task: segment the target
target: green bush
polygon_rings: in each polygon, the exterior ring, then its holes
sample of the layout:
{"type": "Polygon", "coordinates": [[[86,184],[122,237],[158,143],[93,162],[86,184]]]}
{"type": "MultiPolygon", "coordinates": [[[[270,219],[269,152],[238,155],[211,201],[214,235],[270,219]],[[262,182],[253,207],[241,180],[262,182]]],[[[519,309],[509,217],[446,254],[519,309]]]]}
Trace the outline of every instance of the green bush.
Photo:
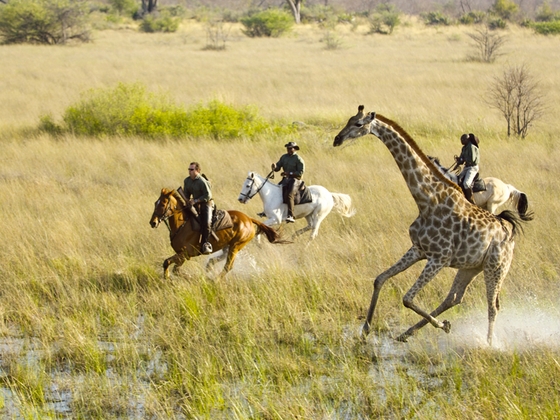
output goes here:
{"type": "Polygon", "coordinates": [[[372,14],[369,18],[370,29],[370,33],[389,34],[393,32],[394,28],[400,24],[400,13],[394,6],[386,4],[381,4],[376,8],[376,12],[372,14]]]}
{"type": "Polygon", "coordinates": [[[278,37],[287,32],[291,29],[294,23],[294,20],[292,16],[285,12],[277,9],[270,9],[260,12],[254,13],[240,19],[240,21],[245,28],[242,32],[249,37],[278,37]]]}
{"type": "Polygon", "coordinates": [[[181,18],[172,16],[169,12],[163,12],[158,15],[148,14],[143,18],[139,26],[140,31],[149,33],[162,32],[176,32],[181,22],[181,18]]]}
{"type": "Polygon", "coordinates": [[[504,20],[512,20],[519,11],[519,6],[512,0],[496,0],[490,9],[491,13],[499,17],[504,20]]]}
{"type": "Polygon", "coordinates": [[[442,26],[440,25],[446,26],[450,25],[450,18],[442,13],[443,12],[435,11],[433,12],[429,12],[421,14],[421,17],[426,25],[437,26],[442,26]]]}
{"type": "Polygon", "coordinates": [[[488,28],[492,30],[500,29],[504,29],[507,27],[507,23],[504,19],[500,18],[493,18],[495,19],[490,19],[488,22],[488,28]]]}
{"type": "Polygon", "coordinates": [[[483,23],[486,17],[486,13],[482,11],[471,11],[469,12],[464,14],[459,18],[459,22],[462,24],[466,25],[473,24],[478,24],[483,23]]]}
{"type": "Polygon", "coordinates": [[[86,3],[82,1],[60,0],[55,1],[51,0],[11,0],[6,4],[0,6],[0,40],[5,44],[29,43],[38,44],[64,44],[71,40],[85,42],[89,41],[88,14],[86,3]]]}
{"type": "MultiPolygon", "coordinates": [[[[174,104],[167,96],[148,93],[142,84],[126,84],[120,83],[113,89],[99,89],[86,92],[79,103],[68,108],[63,115],[65,129],[77,135],[102,136],[116,135],[155,138],[167,137],[178,138],[186,136],[222,138],[253,137],[259,134],[268,132],[283,133],[290,133],[294,128],[270,124],[258,115],[257,110],[252,107],[238,109],[215,100],[206,106],[199,104],[188,110],[174,104]]],[[[59,133],[59,128],[50,117],[43,117],[40,128],[46,132],[59,133]]]]}
{"type": "Polygon", "coordinates": [[[134,15],[139,9],[139,4],[134,0],[109,0],[109,4],[111,5],[111,9],[119,15],[123,15],[130,16],[134,15]]]}
{"type": "Polygon", "coordinates": [[[560,20],[555,20],[557,21],[547,22],[537,22],[532,25],[533,29],[538,33],[544,35],[553,35],[560,34],[560,20]]]}

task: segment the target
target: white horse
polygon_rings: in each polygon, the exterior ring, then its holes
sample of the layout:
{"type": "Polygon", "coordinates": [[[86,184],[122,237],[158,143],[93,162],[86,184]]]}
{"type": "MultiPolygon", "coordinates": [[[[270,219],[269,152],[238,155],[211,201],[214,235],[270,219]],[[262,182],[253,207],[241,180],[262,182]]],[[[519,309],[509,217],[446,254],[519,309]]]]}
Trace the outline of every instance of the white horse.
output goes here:
{"type": "MultiPolygon", "coordinates": [[[[355,215],[355,210],[352,208],[351,197],[345,194],[336,193],[332,193],[322,186],[314,185],[307,187],[311,194],[313,200],[309,203],[299,204],[294,206],[294,218],[297,219],[305,217],[308,224],[306,227],[296,231],[295,235],[299,235],[311,229],[311,240],[316,237],[321,223],[334,207],[342,216],[349,217],[355,215]]],[[[264,222],[267,225],[271,226],[279,224],[287,218],[287,205],[283,203],[282,190],[282,186],[270,182],[270,177],[265,178],[254,172],[249,172],[247,178],[244,182],[239,196],[238,201],[245,204],[258,193],[264,204],[264,212],[267,218],[264,222]]]]}
{"type": "MultiPolygon", "coordinates": [[[[509,202],[516,207],[518,213],[522,220],[533,220],[533,213],[528,211],[528,198],[526,194],[518,190],[514,186],[505,183],[499,179],[494,177],[487,177],[482,179],[486,186],[486,191],[473,192],[473,199],[476,205],[487,210],[495,215],[498,207],[509,202]]],[[[439,161],[439,159],[429,156],[430,159],[445,176],[453,182],[458,183],[458,178],[456,174],[449,169],[444,167],[439,161]]]]}

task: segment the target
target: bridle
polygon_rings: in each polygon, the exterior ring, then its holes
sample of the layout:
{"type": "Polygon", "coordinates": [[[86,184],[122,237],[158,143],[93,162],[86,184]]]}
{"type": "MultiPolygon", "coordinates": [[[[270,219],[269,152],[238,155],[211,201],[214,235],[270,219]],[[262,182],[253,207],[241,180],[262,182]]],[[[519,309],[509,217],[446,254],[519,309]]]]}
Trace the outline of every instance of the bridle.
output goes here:
{"type": "MultiPolygon", "coordinates": [[[[168,228],[171,233],[171,228],[170,228],[168,220],[171,216],[177,212],[183,210],[173,209],[171,207],[171,200],[169,196],[168,201],[168,202],[163,212],[161,217],[156,215],[158,218],[160,222],[164,222],[168,228]]],[[[159,198],[154,205],[157,206],[157,204],[160,200],[159,198]]]]}
{"type": "Polygon", "coordinates": [[[246,194],[242,192],[241,191],[240,195],[246,197],[247,201],[251,199],[260,192],[260,191],[269,180],[270,179],[274,179],[274,171],[271,171],[267,176],[264,182],[257,188],[255,192],[251,195],[251,192],[255,183],[255,177],[253,172],[253,178],[247,177],[246,179],[251,181],[251,183],[249,187],[249,192],[246,194]]]}

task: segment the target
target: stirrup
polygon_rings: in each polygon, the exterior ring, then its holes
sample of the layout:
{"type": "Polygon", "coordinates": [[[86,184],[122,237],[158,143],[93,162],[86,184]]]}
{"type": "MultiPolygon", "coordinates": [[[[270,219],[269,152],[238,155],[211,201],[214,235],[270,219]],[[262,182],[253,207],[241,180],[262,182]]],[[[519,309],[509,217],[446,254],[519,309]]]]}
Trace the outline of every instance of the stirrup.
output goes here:
{"type": "Polygon", "coordinates": [[[202,246],[201,250],[202,254],[206,254],[204,255],[210,254],[214,251],[212,251],[212,246],[209,242],[205,242],[202,246]]]}

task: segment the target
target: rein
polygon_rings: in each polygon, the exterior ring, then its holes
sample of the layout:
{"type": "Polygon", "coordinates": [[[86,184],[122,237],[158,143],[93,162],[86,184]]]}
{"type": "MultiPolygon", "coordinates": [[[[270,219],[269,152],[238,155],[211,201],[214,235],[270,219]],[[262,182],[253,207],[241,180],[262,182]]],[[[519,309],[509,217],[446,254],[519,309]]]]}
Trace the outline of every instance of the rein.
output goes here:
{"type": "MultiPolygon", "coordinates": [[[[260,187],[256,189],[255,193],[251,195],[250,192],[252,191],[254,183],[255,183],[255,179],[254,176],[251,180],[252,182],[249,189],[249,193],[247,194],[243,193],[239,194],[245,197],[249,200],[251,199],[260,192],[260,191],[269,180],[270,179],[274,179],[274,171],[271,171],[267,176],[265,180],[261,185],[260,187]]],[[[247,178],[248,181],[251,178],[247,178]]]]}
{"type": "MultiPolygon", "coordinates": [[[[181,211],[182,213],[183,209],[179,209],[175,208],[176,209],[171,209],[171,201],[170,199],[164,211],[162,216],[160,218],[160,222],[163,221],[167,227],[170,233],[171,233],[171,229],[169,224],[168,219],[176,213],[181,211]]],[[[185,223],[178,228],[176,234],[179,230],[185,223]]]]}

